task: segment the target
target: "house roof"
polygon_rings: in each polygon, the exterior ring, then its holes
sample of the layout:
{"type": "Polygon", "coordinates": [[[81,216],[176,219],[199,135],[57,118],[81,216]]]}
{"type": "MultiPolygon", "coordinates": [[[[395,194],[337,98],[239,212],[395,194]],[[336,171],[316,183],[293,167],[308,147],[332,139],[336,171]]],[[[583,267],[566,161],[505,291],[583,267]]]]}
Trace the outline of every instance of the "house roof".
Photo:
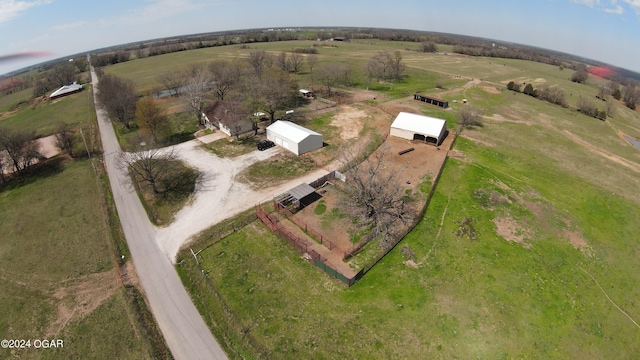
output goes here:
{"type": "Polygon", "coordinates": [[[52,93],[49,97],[51,98],[64,95],[68,93],[75,92],[80,90],[84,87],[83,86],[79,84],[76,83],[78,82],[74,82],[63,86],[57,90],[52,93]]]}
{"type": "Polygon", "coordinates": [[[446,124],[446,120],[431,117],[427,116],[403,112],[400,112],[390,127],[414,132],[423,135],[438,138],[446,124]]]}
{"type": "Polygon", "coordinates": [[[299,142],[312,135],[323,136],[316,132],[293,123],[289,121],[279,120],[267,127],[267,131],[271,131],[276,133],[292,141],[299,142]]]}
{"type": "Polygon", "coordinates": [[[225,101],[215,101],[206,107],[203,111],[210,121],[218,121],[228,127],[229,126],[234,124],[238,121],[246,120],[245,106],[241,102],[225,101]]]}

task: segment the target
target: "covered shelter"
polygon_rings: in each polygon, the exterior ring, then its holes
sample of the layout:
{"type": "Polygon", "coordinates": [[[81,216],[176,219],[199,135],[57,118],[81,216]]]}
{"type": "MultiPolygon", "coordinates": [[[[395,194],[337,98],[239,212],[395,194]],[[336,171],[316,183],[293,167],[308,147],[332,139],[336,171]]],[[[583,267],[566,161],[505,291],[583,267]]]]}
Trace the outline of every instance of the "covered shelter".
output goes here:
{"type": "Polygon", "coordinates": [[[63,86],[58,89],[50,94],[49,98],[54,99],[69,95],[83,90],[83,86],[79,84],[76,83],[78,82],[74,82],[63,86]]]}
{"type": "Polygon", "coordinates": [[[277,145],[282,147],[298,155],[318,149],[323,147],[323,139],[321,134],[288,121],[282,120],[278,120],[266,128],[267,139],[272,141],[277,145]]]}
{"type": "Polygon", "coordinates": [[[294,211],[302,208],[316,201],[321,196],[315,192],[315,188],[306,183],[301,183],[301,184],[275,197],[276,206],[294,211]]]}
{"type": "Polygon", "coordinates": [[[403,112],[400,112],[392,124],[390,131],[390,135],[410,140],[420,140],[438,145],[442,143],[446,135],[446,120],[427,116],[403,112]]]}
{"type": "Polygon", "coordinates": [[[444,108],[448,108],[449,104],[448,101],[435,97],[429,95],[421,94],[420,92],[416,92],[415,94],[414,92],[414,100],[422,101],[422,102],[444,108]]]}

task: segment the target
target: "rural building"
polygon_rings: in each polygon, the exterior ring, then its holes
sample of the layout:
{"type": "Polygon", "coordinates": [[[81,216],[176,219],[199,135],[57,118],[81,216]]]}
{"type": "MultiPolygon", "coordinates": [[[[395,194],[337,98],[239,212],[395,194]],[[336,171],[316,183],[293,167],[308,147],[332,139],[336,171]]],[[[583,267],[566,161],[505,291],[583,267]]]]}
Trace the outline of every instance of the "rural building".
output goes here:
{"type": "Polygon", "coordinates": [[[78,82],[74,82],[63,86],[57,90],[51,93],[49,97],[50,99],[54,99],[58,98],[75,93],[76,93],[83,90],[83,86],[79,84],[76,83],[78,82]]]}
{"type": "Polygon", "coordinates": [[[234,136],[254,130],[253,129],[253,123],[247,118],[245,106],[241,102],[225,101],[216,101],[206,107],[203,112],[205,123],[209,126],[214,126],[224,133],[230,136],[234,136]]]}
{"type": "Polygon", "coordinates": [[[391,126],[390,135],[410,140],[420,140],[438,145],[442,143],[446,135],[446,120],[426,116],[404,112],[400,112],[394,121],[391,126]]]}
{"type": "Polygon", "coordinates": [[[309,98],[313,98],[314,96],[314,92],[310,90],[304,89],[300,89],[299,92],[303,97],[309,98]]]}
{"type": "Polygon", "coordinates": [[[433,105],[444,108],[448,108],[449,104],[448,105],[448,101],[431,96],[427,95],[424,95],[418,92],[417,91],[414,95],[414,99],[420,101],[433,105]]]}
{"type": "Polygon", "coordinates": [[[298,155],[321,148],[323,145],[323,140],[322,135],[318,133],[288,121],[278,120],[266,128],[267,139],[271,140],[277,145],[282,147],[298,155]]]}
{"type": "Polygon", "coordinates": [[[291,210],[296,211],[316,201],[320,196],[315,190],[315,188],[306,183],[303,183],[273,198],[280,207],[291,210]]]}

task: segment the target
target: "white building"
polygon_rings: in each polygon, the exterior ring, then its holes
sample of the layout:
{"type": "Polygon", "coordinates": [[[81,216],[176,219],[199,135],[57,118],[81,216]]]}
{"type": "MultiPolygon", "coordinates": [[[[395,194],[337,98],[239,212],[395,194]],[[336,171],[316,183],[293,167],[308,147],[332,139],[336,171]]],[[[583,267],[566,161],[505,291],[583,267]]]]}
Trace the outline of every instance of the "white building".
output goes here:
{"type": "Polygon", "coordinates": [[[78,82],[75,82],[65,85],[53,92],[51,94],[48,98],[53,99],[72,94],[81,91],[83,88],[83,86],[79,84],[76,83],[78,82]]]}
{"type": "Polygon", "coordinates": [[[391,126],[390,135],[410,140],[421,140],[439,145],[443,140],[446,133],[446,120],[431,117],[427,116],[403,112],[400,112],[394,121],[391,126]]]}
{"type": "Polygon", "coordinates": [[[321,148],[323,145],[323,140],[322,135],[318,133],[288,121],[279,120],[266,128],[267,139],[271,140],[277,145],[282,147],[298,155],[321,148]]]}

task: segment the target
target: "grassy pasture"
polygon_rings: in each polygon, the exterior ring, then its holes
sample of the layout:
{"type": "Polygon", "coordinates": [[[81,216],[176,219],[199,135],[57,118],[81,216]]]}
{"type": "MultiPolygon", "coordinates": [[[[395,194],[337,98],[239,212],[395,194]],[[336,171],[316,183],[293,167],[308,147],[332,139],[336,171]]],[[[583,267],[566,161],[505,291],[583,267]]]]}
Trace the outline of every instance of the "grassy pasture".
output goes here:
{"type": "MultiPolygon", "coordinates": [[[[56,166],[49,173],[23,179],[21,183],[0,189],[0,231],[3,235],[0,244],[0,277],[3,281],[3,290],[0,294],[0,307],[4,310],[0,321],[0,338],[59,338],[65,340],[64,349],[53,352],[26,350],[10,352],[20,358],[51,358],[68,357],[72,354],[79,357],[112,356],[127,358],[147,357],[147,352],[130,321],[125,296],[115,271],[113,255],[109,248],[109,233],[102,207],[98,206],[102,201],[95,175],[89,161],[77,161],[56,166]],[[81,312],[66,316],[61,307],[81,312]],[[99,286],[91,280],[95,277],[102,279],[99,286]],[[103,297],[103,301],[95,303],[89,299],[103,297]],[[98,306],[94,311],[87,310],[93,303],[98,306]],[[68,323],[59,323],[67,319],[68,323]]],[[[10,351],[2,348],[1,357],[9,356],[10,351]]]]}
{"type": "Polygon", "coordinates": [[[89,85],[85,85],[85,90],[79,93],[70,95],[53,101],[44,101],[37,104],[28,106],[14,114],[0,121],[0,126],[18,130],[25,130],[30,131],[35,130],[38,136],[47,136],[53,134],[56,130],[58,123],[64,122],[74,127],[87,124],[90,119],[87,110],[88,106],[93,106],[91,98],[91,91],[88,89],[89,85]]]}
{"type": "MultiPolygon", "coordinates": [[[[485,109],[484,127],[464,130],[454,145],[455,157],[449,159],[424,219],[397,247],[353,287],[347,289],[308,263],[257,221],[208,247],[201,242],[200,262],[208,277],[205,281],[187,253],[178,269],[205,317],[216,331],[226,331],[230,353],[282,359],[293,358],[609,358],[632,359],[639,351],[637,323],[640,319],[640,267],[637,262],[640,246],[636,239],[640,229],[640,198],[637,191],[639,153],[619,138],[617,131],[631,132],[640,130],[638,115],[618,103],[616,115],[604,122],[518,93],[486,91],[519,77],[562,86],[571,103],[579,96],[595,97],[597,78],[584,85],[569,82],[570,70],[513,60],[482,59],[407,52],[408,74],[406,92],[413,86],[425,86],[446,72],[483,80],[480,84],[465,88],[465,82],[454,78],[443,92],[446,98],[468,98],[470,103],[485,109]],[[406,265],[400,246],[407,245],[415,254],[416,267],[406,265]],[[219,327],[233,313],[233,325],[219,327]],[[420,81],[410,76],[427,70],[420,81]],[[211,295],[207,288],[215,288],[220,299],[211,295]],[[471,225],[475,237],[464,235],[471,225]]],[[[463,104],[452,104],[450,111],[420,105],[421,112],[449,120],[448,128],[455,132],[455,112],[463,104]]],[[[337,49],[320,49],[322,57],[329,50],[346,51],[341,43],[337,49]]],[[[352,44],[353,49],[364,49],[369,44],[352,44]]]]}

